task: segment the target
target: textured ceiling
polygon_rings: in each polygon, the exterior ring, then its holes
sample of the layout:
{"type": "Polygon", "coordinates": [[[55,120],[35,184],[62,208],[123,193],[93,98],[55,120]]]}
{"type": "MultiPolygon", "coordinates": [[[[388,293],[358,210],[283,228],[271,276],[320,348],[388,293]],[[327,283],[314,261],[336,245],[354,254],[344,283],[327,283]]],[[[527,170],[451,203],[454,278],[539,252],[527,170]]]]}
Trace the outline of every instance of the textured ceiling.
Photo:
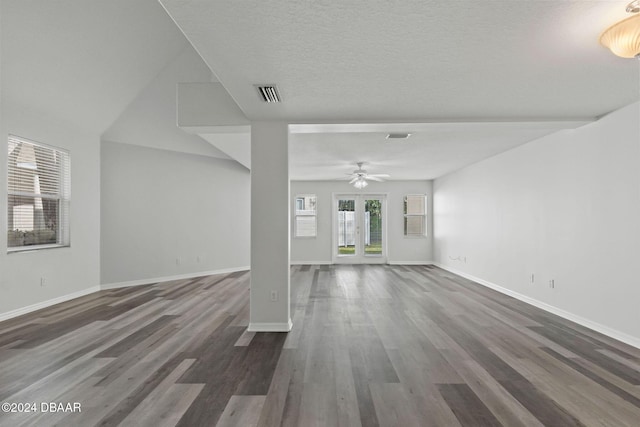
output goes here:
{"type": "Polygon", "coordinates": [[[207,0],[160,0],[223,85],[250,119],[283,119],[294,122],[345,122],[469,120],[521,120],[594,118],[633,102],[638,98],[638,74],[636,62],[617,58],[597,43],[603,29],[625,16],[626,1],[537,1],[417,0],[387,1],[356,0],[347,2],[290,0],[277,2],[257,0],[214,2],[207,0]],[[259,103],[253,83],[277,83],[284,101],[280,106],[259,103]]]}

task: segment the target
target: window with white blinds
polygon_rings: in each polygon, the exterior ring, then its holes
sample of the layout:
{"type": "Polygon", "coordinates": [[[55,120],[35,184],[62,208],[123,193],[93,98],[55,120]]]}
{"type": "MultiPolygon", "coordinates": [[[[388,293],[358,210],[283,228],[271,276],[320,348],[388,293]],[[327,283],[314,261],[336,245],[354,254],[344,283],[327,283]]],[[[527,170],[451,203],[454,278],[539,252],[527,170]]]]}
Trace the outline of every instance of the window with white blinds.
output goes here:
{"type": "Polygon", "coordinates": [[[316,196],[312,194],[306,195],[297,195],[295,199],[294,237],[316,237],[317,233],[317,223],[316,196]]]}
{"type": "Polygon", "coordinates": [[[410,237],[422,237],[426,236],[426,195],[422,194],[418,194],[416,195],[406,195],[404,198],[404,235],[410,237]]]}
{"type": "Polygon", "coordinates": [[[50,247],[66,246],[70,245],[69,219],[70,192],[70,161],[69,152],[22,138],[10,135],[8,141],[8,227],[7,246],[9,251],[50,247]]]}

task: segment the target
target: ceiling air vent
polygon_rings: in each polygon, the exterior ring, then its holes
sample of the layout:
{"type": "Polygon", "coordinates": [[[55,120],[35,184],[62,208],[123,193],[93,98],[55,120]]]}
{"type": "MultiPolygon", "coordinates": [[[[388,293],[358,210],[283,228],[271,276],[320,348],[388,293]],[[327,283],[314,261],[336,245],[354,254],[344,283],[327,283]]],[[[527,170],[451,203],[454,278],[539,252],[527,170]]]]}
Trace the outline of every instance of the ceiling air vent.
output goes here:
{"type": "Polygon", "coordinates": [[[386,138],[387,139],[408,139],[411,134],[409,133],[389,133],[386,138]]]}
{"type": "Polygon", "coordinates": [[[258,91],[261,100],[265,102],[271,103],[275,103],[282,102],[276,86],[271,84],[265,84],[263,85],[254,85],[258,91]]]}

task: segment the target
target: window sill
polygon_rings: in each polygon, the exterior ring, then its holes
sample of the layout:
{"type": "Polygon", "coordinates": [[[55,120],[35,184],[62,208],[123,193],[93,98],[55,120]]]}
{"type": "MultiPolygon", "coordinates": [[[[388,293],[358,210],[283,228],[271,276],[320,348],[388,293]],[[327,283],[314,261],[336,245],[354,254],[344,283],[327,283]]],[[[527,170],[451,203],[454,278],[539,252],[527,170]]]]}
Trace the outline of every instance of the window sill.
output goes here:
{"type": "Polygon", "coordinates": [[[51,244],[46,245],[37,245],[18,247],[12,247],[7,249],[7,254],[34,252],[46,249],[67,248],[71,245],[51,244]]]}

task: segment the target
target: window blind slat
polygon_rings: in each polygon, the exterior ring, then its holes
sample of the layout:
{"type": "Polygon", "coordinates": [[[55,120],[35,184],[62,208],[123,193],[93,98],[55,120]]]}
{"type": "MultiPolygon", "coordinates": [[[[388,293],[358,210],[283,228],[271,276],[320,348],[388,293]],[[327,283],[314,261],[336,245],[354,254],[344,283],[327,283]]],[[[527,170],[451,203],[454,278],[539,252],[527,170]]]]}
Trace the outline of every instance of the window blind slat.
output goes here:
{"type": "Polygon", "coordinates": [[[316,208],[317,200],[315,195],[297,195],[295,199],[295,216],[294,221],[295,237],[315,237],[317,234],[317,221],[316,216],[317,212],[316,208]]]}
{"type": "Polygon", "coordinates": [[[425,211],[425,199],[424,195],[407,195],[407,203],[406,214],[411,215],[424,215],[425,211]]]}
{"type": "Polygon", "coordinates": [[[415,194],[413,195],[406,195],[404,199],[404,232],[405,236],[421,237],[426,236],[426,195],[422,194],[415,194]]]}
{"type": "Polygon", "coordinates": [[[41,245],[69,245],[70,167],[69,152],[14,136],[9,136],[8,145],[8,235],[7,242],[9,248],[31,247],[41,245]]]}

